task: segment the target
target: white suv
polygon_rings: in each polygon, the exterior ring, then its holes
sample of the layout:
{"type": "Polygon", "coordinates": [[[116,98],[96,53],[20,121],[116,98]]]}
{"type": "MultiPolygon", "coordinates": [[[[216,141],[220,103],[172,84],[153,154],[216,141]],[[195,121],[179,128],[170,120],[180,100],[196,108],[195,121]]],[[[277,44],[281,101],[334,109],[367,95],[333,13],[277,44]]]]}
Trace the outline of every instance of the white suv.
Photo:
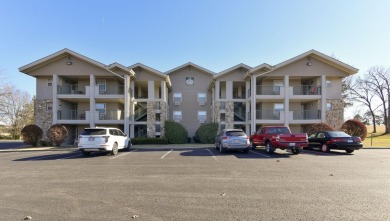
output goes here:
{"type": "Polygon", "coordinates": [[[95,128],[88,128],[84,129],[83,133],[79,137],[78,148],[84,156],[88,156],[92,152],[109,152],[113,155],[117,154],[119,149],[123,149],[130,150],[131,142],[130,138],[120,130],[116,128],[104,128],[97,127],[95,128]]]}

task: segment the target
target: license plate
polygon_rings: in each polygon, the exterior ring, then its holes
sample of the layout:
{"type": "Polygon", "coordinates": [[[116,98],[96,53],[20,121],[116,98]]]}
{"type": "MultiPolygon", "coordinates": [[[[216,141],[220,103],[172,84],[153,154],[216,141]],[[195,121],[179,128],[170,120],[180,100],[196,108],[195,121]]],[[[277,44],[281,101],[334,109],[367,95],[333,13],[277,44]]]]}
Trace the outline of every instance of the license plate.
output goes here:
{"type": "Polygon", "coordinates": [[[94,141],[94,138],[93,137],[89,137],[88,141],[94,141]]]}
{"type": "Polygon", "coordinates": [[[353,141],[352,140],[348,140],[348,143],[352,143],[353,141]]]}
{"type": "Polygon", "coordinates": [[[233,141],[236,143],[241,143],[241,141],[237,139],[233,141]]]}
{"type": "Polygon", "coordinates": [[[289,146],[295,146],[295,143],[289,143],[289,146]]]}

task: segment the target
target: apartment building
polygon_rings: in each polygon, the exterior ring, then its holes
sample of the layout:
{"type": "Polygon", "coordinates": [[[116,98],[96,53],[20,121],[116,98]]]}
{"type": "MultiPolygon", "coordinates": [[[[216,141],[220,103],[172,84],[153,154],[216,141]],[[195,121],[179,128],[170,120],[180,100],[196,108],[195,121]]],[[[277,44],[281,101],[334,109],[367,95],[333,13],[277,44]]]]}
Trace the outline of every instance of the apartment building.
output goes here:
{"type": "Polygon", "coordinates": [[[287,125],[295,132],[305,132],[310,125],[323,122],[337,128],[343,123],[344,105],[342,99],[342,79],[359,71],[355,68],[313,49],[276,65],[262,64],[253,68],[244,64],[240,64],[218,73],[213,72],[190,62],[175,68],[164,73],[139,63],[127,67],[117,63],[106,65],[68,49],[64,49],[55,53],[19,68],[20,72],[36,77],[36,99],[35,110],[36,124],[46,131],[53,124],[59,123],[67,126],[71,135],[66,142],[70,143],[77,139],[79,133],[86,127],[105,126],[118,127],[131,137],[164,137],[164,123],[167,119],[181,123],[188,131],[191,138],[202,123],[218,122],[221,128],[241,128],[250,134],[263,125],[287,125]]]}

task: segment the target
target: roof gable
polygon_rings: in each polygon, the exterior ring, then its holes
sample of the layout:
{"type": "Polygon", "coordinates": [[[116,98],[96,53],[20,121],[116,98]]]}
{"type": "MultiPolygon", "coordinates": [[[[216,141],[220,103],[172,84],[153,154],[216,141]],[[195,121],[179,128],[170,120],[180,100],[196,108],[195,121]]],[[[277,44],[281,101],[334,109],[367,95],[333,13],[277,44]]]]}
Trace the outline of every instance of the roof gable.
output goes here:
{"type": "Polygon", "coordinates": [[[251,69],[253,68],[249,66],[242,63],[239,64],[234,66],[230,68],[220,72],[214,76],[215,79],[219,78],[225,75],[227,75],[234,71],[235,70],[239,69],[241,68],[246,70],[243,72],[246,72],[251,69]]]}
{"type": "Polygon", "coordinates": [[[212,76],[216,75],[215,74],[215,73],[209,70],[202,67],[191,62],[187,62],[189,63],[186,63],[182,65],[170,70],[164,73],[168,75],[172,73],[187,67],[193,67],[212,76]]]}
{"type": "Polygon", "coordinates": [[[141,63],[138,63],[134,64],[128,67],[129,68],[131,69],[140,68],[144,69],[155,75],[159,77],[162,77],[167,83],[170,88],[171,86],[171,82],[169,76],[157,70],[145,65],[141,63]]]}

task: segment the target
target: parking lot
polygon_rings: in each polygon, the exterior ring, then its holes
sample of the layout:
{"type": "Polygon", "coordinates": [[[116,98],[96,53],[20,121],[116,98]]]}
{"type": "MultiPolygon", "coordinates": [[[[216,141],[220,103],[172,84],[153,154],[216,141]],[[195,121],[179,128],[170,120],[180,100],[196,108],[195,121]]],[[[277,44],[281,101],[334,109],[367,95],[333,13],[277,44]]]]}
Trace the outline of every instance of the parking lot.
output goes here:
{"type": "Polygon", "coordinates": [[[363,149],[347,155],[344,151],[334,151],[327,153],[316,151],[304,151],[298,155],[279,150],[271,156],[260,149],[253,150],[248,154],[238,152],[220,153],[211,145],[188,145],[140,146],[134,145],[130,152],[121,152],[117,155],[94,154],[89,157],[84,157],[74,148],[51,149],[47,150],[29,149],[20,150],[3,148],[0,153],[0,220],[21,220],[29,216],[34,220],[390,220],[390,149],[363,149]]]}

